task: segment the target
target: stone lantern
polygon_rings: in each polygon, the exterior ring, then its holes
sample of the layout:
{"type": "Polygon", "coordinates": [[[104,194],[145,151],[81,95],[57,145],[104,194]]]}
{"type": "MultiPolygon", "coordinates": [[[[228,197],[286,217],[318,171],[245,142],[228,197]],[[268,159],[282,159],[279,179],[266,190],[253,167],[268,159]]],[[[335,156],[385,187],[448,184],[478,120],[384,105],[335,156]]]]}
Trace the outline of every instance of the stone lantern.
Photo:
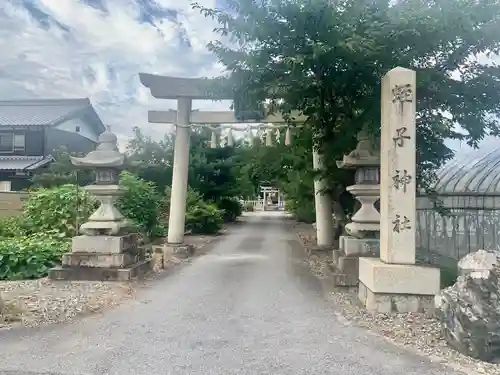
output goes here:
{"type": "Polygon", "coordinates": [[[337,162],[338,168],[349,169],[355,169],[355,184],[346,188],[361,204],[360,209],[353,215],[351,223],[347,224],[345,228],[349,236],[341,236],[339,240],[339,249],[334,250],[333,259],[337,285],[354,286],[358,284],[358,257],[363,256],[375,256],[379,254],[379,247],[380,215],[374,205],[379,200],[380,192],[380,179],[379,174],[380,154],[373,146],[373,142],[363,130],[357,136],[358,143],[355,150],[344,156],[342,160],[337,162]]]}
{"type": "Polygon", "coordinates": [[[119,235],[125,233],[130,227],[126,220],[114,205],[117,198],[123,193],[121,188],[118,184],[120,171],[125,167],[125,156],[118,151],[116,135],[106,130],[99,138],[99,143],[96,150],[81,158],[77,157],[71,157],[71,163],[77,167],[94,169],[96,180],[94,184],[85,187],[85,189],[93,194],[100,203],[99,207],[80,228],[80,233],[90,236],[106,235],[113,236],[119,235]]]}
{"type": "Polygon", "coordinates": [[[58,280],[128,280],[133,277],[142,274],[150,268],[150,262],[145,260],[144,251],[139,248],[137,233],[130,233],[131,226],[115,206],[114,202],[123,192],[119,184],[119,173],[125,166],[125,156],[119,152],[117,145],[117,136],[108,130],[100,135],[97,148],[82,158],[76,157],[71,158],[72,163],[75,167],[94,169],[96,178],[95,183],[84,188],[93,194],[100,203],[98,208],[79,229],[81,235],[72,238],[72,252],[63,255],[62,266],[50,270],[49,277],[58,280]]]}
{"type": "Polygon", "coordinates": [[[345,169],[355,169],[355,184],[346,188],[361,204],[361,208],[352,216],[352,222],[346,225],[346,231],[352,236],[356,238],[378,238],[380,229],[380,215],[374,205],[379,200],[380,194],[380,180],[379,176],[380,156],[378,152],[374,150],[372,142],[365,132],[361,131],[358,135],[358,143],[356,149],[347,155],[344,155],[343,160],[337,162],[337,167],[345,169]]]}

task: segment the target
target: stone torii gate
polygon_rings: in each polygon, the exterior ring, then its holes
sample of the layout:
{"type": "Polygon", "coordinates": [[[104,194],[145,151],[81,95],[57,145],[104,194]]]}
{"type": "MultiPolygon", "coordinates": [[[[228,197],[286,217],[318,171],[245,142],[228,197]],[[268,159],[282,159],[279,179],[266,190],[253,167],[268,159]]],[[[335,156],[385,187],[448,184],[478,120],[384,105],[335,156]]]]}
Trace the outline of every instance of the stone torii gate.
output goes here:
{"type": "Polygon", "coordinates": [[[267,208],[267,204],[269,195],[273,194],[277,194],[278,208],[279,210],[282,206],[282,196],[280,190],[271,186],[267,186],[261,185],[260,188],[260,192],[262,192],[263,196],[263,210],[265,211],[267,208]]]}
{"type": "MultiPolygon", "coordinates": [[[[206,90],[212,84],[214,80],[203,78],[182,78],[140,73],[139,77],[142,84],[150,90],[152,96],[159,99],[177,99],[177,110],[161,111],[148,111],[148,119],[149,123],[171,123],[176,125],[176,134],[174,148],[173,170],[170,209],[168,228],[168,244],[175,246],[182,245],[184,238],[188,172],[191,125],[218,124],[251,123],[252,121],[239,121],[232,111],[192,111],[192,100],[229,100],[233,98],[222,95],[215,96],[206,90]]],[[[325,184],[323,180],[318,179],[314,180],[317,241],[319,246],[331,246],[333,242],[333,229],[332,206],[330,197],[324,192],[325,184]]],[[[285,120],[282,116],[271,114],[257,123],[278,124],[285,124],[285,120]]],[[[313,169],[322,169],[322,157],[314,150],[313,155],[313,169]]],[[[292,114],[293,122],[304,122],[307,118],[297,112],[292,114]]]]}

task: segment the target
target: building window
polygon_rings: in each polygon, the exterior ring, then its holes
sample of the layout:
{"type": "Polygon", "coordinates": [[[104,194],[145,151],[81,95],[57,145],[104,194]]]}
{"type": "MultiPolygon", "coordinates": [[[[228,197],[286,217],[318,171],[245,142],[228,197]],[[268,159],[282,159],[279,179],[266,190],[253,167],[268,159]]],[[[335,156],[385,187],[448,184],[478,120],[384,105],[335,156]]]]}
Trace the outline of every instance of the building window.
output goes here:
{"type": "Polygon", "coordinates": [[[14,135],[11,133],[3,133],[5,134],[0,134],[0,152],[13,152],[14,148],[14,135]]]}
{"type": "Polygon", "coordinates": [[[0,153],[7,153],[17,151],[25,151],[25,134],[0,133],[0,153]]]}
{"type": "Polygon", "coordinates": [[[80,126],[76,126],[76,131],[78,134],[81,130],[80,126]]]}
{"type": "Polygon", "coordinates": [[[14,136],[14,151],[24,151],[25,149],[25,135],[23,134],[17,134],[15,135],[14,136]]]}

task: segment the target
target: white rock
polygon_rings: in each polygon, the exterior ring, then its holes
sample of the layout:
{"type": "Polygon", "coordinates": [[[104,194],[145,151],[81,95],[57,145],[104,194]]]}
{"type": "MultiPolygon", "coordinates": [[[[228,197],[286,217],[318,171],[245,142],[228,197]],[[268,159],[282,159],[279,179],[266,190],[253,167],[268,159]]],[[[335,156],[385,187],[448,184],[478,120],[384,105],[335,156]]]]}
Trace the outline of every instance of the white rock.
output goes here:
{"type": "Polygon", "coordinates": [[[459,275],[466,275],[471,273],[475,273],[474,277],[483,277],[480,275],[484,275],[484,277],[488,277],[489,273],[494,267],[497,263],[497,259],[500,255],[500,252],[483,250],[479,250],[468,254],[459,261],[457,267],[458,267],[459,275]]]}
{"type": "Polygon", "coordinates": [[[436,315],[441,323],[444,337],[449,345],[464,354],[485,361],[490,361],[500,357],[500,252],[479,250],[481,251],[469,254],[459,262],[459,269],[461,274],[454,285],[441,291],[435,298],[435,307],[436,315]]]}

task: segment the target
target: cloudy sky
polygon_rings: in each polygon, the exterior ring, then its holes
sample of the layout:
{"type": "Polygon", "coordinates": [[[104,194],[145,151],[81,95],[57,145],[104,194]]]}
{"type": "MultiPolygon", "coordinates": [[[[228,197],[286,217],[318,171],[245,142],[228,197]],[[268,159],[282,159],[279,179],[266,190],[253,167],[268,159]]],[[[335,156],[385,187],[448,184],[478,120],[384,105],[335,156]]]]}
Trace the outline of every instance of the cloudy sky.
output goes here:
{"type": "MultiPolygon", "coordinates": [[[[103,122],[112,125],[112,130],[123,136],[130,135],[132,127],[139,125],[153,135],[163,134],[170,125],[153,125],[147,123],[147,109],[165,109],[174,107],[175,103],[151,98],[149,93],[139,82],[138,73],[143,72],[190,77],[220,75],[221,68],[206,48],[206,43],[216,37],[212,32],[213,23],[189,7],[192,0],[0,0],[0,99],[55,98],[90,97],[103,122]]],[[[200,102],[193,104],[195,108],[227,109],[229,103],[200,102]]],[[[211,7],[220,6],[221,0],[198,0],[201,5],[211,7]]]]}
{"type": "MultiPolygon", "coordinates": [[[[103,121],[117,133],[124,145],[134,126],[139,126],[152,136],[160,136],[172,129],[171,125],[151,124],[147,123],[147,110],[152,109],[166,109],[175,107],[175,102],[153,99],[139,81],[138,72],[144,72],[188,77],[211,76],[221,75],[222,69],[212,54],[207,51],[206,44],[217,37],[212,31],[214,24],[192,9],[190,3],[194,0],[0,0],[0,99],[55,98],[89,97],[103,121]]],[[[210,109],[228,109],[230,104],[202,101],[193,103],[193,108],[210,109]]],[[[198,0],[199,4],[208,7],[222,7],[225,0],[198,0]]],[[[461,146],[457,142],[453,148],[461,146]]]]}

